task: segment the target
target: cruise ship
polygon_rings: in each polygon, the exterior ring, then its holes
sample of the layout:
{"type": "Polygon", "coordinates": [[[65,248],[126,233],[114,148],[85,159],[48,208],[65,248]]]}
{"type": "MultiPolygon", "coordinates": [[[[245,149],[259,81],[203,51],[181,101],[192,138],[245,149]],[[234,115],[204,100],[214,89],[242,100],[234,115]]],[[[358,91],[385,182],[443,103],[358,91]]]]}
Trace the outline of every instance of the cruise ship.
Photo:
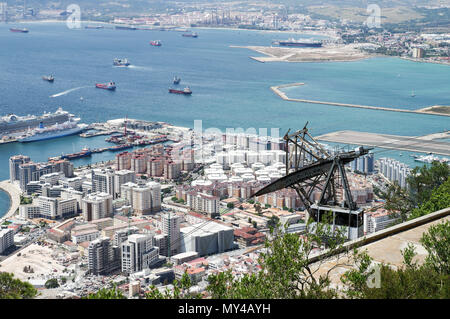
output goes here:
{"type": "Polygon", "coordinates": [[[86,129],[89,126],[85,124],[77,124],[81,120],[78,118],[70,118],[69,120],[60,124],[58,123],[44,128],[44,124],[41,122],[38,128],[28,130],[23,136],[18,139],[18,141],[23,143],[27,142],[31,142],[52,139],[66,136],[73,135],[80,133],[86,129]]]}
{"type": "Polygon", "coordinates": [[[41,122],[42,122],[44,126],[49,126],[58,123],[62,123],[68,121],[71,117],[75,116],[64,110],[62,108],[58,108],[55,113],[48,113],[44,112],[44,114],[39,116],[33,115],[20,116],[15,114],[10,114],[0,117],[0,136],[9,134],[20,133],[25,131],[30,128],[38,127],[41,122]]]}

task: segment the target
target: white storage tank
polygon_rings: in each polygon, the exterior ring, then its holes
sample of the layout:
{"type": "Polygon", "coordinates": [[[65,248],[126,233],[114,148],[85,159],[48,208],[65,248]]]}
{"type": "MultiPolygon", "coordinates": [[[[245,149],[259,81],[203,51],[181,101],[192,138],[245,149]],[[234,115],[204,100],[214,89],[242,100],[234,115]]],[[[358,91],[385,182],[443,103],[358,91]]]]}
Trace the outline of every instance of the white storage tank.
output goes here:
{"type": "Polygon", "coordinates": [[[271,173],[273,174],[269,174],[269,178],[270,177],[272,181],[274,181],[282,177],[284,177],[279,173],[271,173]]]}
{"type": "Polygon", "coordinates": [[[193,186],[208,186],[212,184],[212,181],[210,180],[195,180],[190,184],[193,186]]]}
{"type": "Polygon", "coordinates": [[[259,162],[257,162],[253,164],[252,163],[251,167],[253,170],[254,171],[261,170],[259,169],[264,169],[265,167],[265,165],[259,162]]]}
{"type": "Polygon", "coordinates": [[[257,177],[257,181],[267,183],[265,182],[270,182],[273,180],[269,177],[270,176],[265,175],[257,177]]]}
{"type": "Polygon", "coordinates": [[[241,176],[243,178],[244,182],[246,182],[255,180],[255,176],[252,174],[245,174],[241,176]]]}
{"type": "Polygon", "coordinates": [[[261,176],[268,176],[269,174],[269,172],[264,169],[263,170],[259,170],[254,172],[254,174],[256,177],[261,176]]]}
{"type": "Polygon", "coordinates": [[[209,168],[214,169],[223,169],[223,165],[219,164],[220,163],[215,163],[209,166],[211,167],[209,168]]]}
{"type": "Polygon", "coordinates": [[[236,183],[235,182],[237,183],[242,182],[245,180],[242,177],[238,176],[233,176],[229,178],[228,181],[232,183],[236,183]]]}
{"type": "Polygon", "coordinates": [[[206,177],[211,181],[224,182],[228,181],[228,179],[226,175],[222,174],[211,174],[206,177]]]}

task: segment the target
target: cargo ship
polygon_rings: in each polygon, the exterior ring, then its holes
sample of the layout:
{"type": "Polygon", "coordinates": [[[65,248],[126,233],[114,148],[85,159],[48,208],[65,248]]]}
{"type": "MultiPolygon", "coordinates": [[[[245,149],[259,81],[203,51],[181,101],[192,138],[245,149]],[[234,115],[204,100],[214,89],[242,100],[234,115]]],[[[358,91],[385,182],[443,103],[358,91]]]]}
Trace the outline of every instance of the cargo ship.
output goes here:
{"type": "Polygon", "coordinates": [[[136,27],[124,26],[115,26],[115,29],[120,30],[137,30],[137,28],[136,27]]]}
{"type": "Polygon", "coordinates": [[[12,32],[23,33],[28,33],[29,31],[28,29],[24,28],[10,28],[11,33],[12,32]]]}
{"type": "Polygon", "coordinates": [[[84,148],[79,152],[68,154],[63,155],[62,154],[61,159],[70,159],[68,160],[74,159],[91,156],[92,155],[92,151],[88,148],[84,148]]]}
{"type": "Polygon", "coordinates": [[[180,83],[181,79],[182,78],[178,78],[176,75],[173,80],[173,84],[177,84],[176,85],[180,83]]]}
{"type": "Polygon", "coordinates": [[[86,28],[84,29],[102,29],[105,27],[103,26],[98,26],[88,25],[84,27],[86,28]]]}
{"type": "Polygon", "coordinates": [[[150,41],[150,44],[153,46],[161,46],[162,44],[160,40],[152,40],[154,41],[150,41]]]}
{"type": "Polygon", "coordinates": [[[320,41],[316,41],[308,39],[304,39],[296,40],[292,38],[291,38],[287,40],[280,40],[272,42],[272,44],[283,46],[296,47],[322,47],[322,42],[320,41]]]}
{"type": "Polygon", "coordinates": [[[49,82],[54,82],[54,78],[53,75],[48,75],[50,76],[42,76],[42,79],[49,82]]]}
{"type": "Polygon", "coordinates": [[[195,33],[185,33],[181,35],[184,37],[188,37],[197,38],[198,36],[198,34],[194,32],[195,33]]]}
{"type": "Polygon", "coordinates": [[[173,89],[169,89],[169,93],[181,94],[188,95],[192,94],[192,92],[189,87],[185,87],[183,90],[173,89]]]}
{"type": "Polygon", "coordinates": [[[5,116],[0,117],[0,136],[11,134],[18,134],[25,131],[29,128],[39,127],[40,122],[47,126],[68,121],[71,117],[75,116],[64,110],[62,108],[58,108],[54,113],[48,112],[44,112],[41,116],[31,115],[21,116],[14,114],[9,114],[5,116]]]}
{"type": "Polygon", "coordinates": [[[42,121],[37,128],[28,130],[25,134],[18,139],[18,141],[23,143],[27,142],[31,142],[51,139],[73,135],[80,133],[86,129],[88,125],[84,124],[78,124],[80,118],[70,118],[70,120],[59,124],[57,123],[48,127],[45,127],[42,121]]]}
{"type": "Polygon", "coordinates": [[[130,63],[126,58],[122,59],[116,58],[113,60],[113,65],[116,66],[129,66],[130,64],[130,63]]]}
{"type": "Polygon", "coordinates": [[[109,90],[115,90],[116,88],[115,82],[110,82],[106,84],[98,83],[95,85],[97,87],[95,88],[99,88],[109,90]]]}
{"type": "Polygon", "coordinates": [[[108,148],[109,151],[119,151],[125,149],[131,148],[134,146],[131,144],[121,144],[123,145],[119,145],[113,146],[108,148]]]}

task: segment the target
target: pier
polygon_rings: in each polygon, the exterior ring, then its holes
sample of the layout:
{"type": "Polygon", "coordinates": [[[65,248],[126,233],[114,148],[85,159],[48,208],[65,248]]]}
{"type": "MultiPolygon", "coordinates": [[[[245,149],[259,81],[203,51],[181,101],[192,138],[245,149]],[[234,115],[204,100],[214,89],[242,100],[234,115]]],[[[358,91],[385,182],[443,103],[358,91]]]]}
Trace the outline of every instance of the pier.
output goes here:
{"type": "MultiPolygon", "coordinates": [[[[333,102],[313,100],[303,99],[289,98],[285,93],[280,90],[282,88],[300,86],[306,83],[291,83],[277,86],[272,86],[271,90],[284,100],[296,102],[318,104],[332,105],[337,106],[359,108],[374,110],[408,113],[421,114],[435,115],[442,116],[450,116],[450,112],[443,111],[441,112],[436,112],[437,106],[427,107],[417,110],[412,110],[393,108],[352,104],[333,102]]],[[[450,106],[439,106],[439,108],[450,109],[450,106]]]]}
{"type": "Polygon", "coordinates": [[[338,131],[318,136],[316,140],[346,144],[360,145],[407,151],[423,153],[430,153],[448,156],[450,156],[450,143],[446,142],[437,141],[437,139],[448,138],[450,137],[450,131],[421,136],[402,136],[383,134],[353,131],[338,131]]]}

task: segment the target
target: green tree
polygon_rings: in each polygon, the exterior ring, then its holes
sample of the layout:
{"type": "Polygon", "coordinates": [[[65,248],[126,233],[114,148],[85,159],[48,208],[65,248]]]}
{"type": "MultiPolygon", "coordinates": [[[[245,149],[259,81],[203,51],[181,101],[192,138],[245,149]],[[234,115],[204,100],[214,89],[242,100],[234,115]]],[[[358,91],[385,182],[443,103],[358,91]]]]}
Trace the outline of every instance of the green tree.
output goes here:
{"type": "Polygon", "coordinates": [[[166,288],[164,292],[162,292],[153,285],[150,287],[150,291],[146,293],[146,299],[197,299],[202,298],[200,294],[191,293],[189,289],[193,286],[189,275],[185,272],[180,280],[173,280],[173,291],[166,288]]]}
{"type": "Polygon", "coordinates": [[[445,222],[435,225],[430,226],[429,230],[423,235],[420,241],[424,248],[427,250],[428,254],[426,258],[426,263],[437,272],[441,274],[448,275],[450,274],[450,221],[445,221],[445,222]]]}
{"type": "Polygon", "coordinates": [[[417,208],[413,209],[410,215],[409,214],[409,219],[413,219],[418,217],[423,216],[436,211],[450,207],[450,176],[445,182],[437,188],[432,191],[429,199],[424,202],[417,208]]]}
{"type": "Polygon", "coordinates": [[[273,215],[272,215],[268,222],[267,223],[267,224],[269,228],[273,228],[276,227],[279,222],[279,218],[277,216],[273,215]]]}
{"type": "Polygon", "coordinates": [[[29,299],[34,297],[37,295],[37,291],[30,283],[22,281],[14,277],[13,273],[0,272],[0,299],[29,299]]]}
{"type": "Polygon", "coordinates": [[[45,283],[45,288],[50,289],[59,287],[59,284],[57,279],[55,278],[54,278],[47,280],[45,283]]]}
{"type": "Polygon", "coordinates": [[[411,198],[415,206],[418,206],[429,199],[431,196],[432,191],[448,180],[450,176],[450,166],[446,163],[441,163],[437,161],[433,161],[430,167],[425,166],[419,167],[415,167],[411,172],[407,179],[408,184],[410,189],[411,198]]]}
{"type": "Polygon", "coordinates": [[[234,278],[231,271],[209,275],[207,290],[213,298],[229,298],[233,299],[250,298],[267,298],[271,299],[276,298],[288,299],[299,298],[333,298],[337,296],[336,291],[330,287],[329,271],[319,275],[318,271],[326,260],[326,256],[320,257],[313,263],[311,259],[312,252],[319,247],[326,248],[330,254],[336,255],[337,261],[346,254],[345,250],[339,253],[343,247],[344,239],[344,229],[334,232],[325,217],[323,222],[313,225],[309,222],[305,236],[282,232],[279,224],[271,233],[265,244],[265,252],[260,254],[259,264],[262,268],[258,273],[245,274],[240,278],[234,278]]]}
{"type": "Polygon", "coordinates": [[[121,290],[117,289],[115,286],[112,288],[103,288],[98,291],[95,293],[91,293],[89,294],[85,297],[82,299],[126,299],[121,290]]]}
{"type": "Polygon", "coordinates": [[[392,212],[392,218],[398,218],[402,223],[408,219],[410,213],[414,207],[414,203],[410,196],[410,194],[404,189],[395,181],[393,184],[389,185],[388,189],[383,195],[386,201],[386,203],[384,207],[388,210],[392,212]]]}
{"type": "Polygon", "coordinates": [[[234,203],[230,203],[232,202],[228,203],[227,204],[227,208],[232,209],[234,208],[234,203]]]}
{"type": "Polygon", "coordinates": [[[414,246],[410,244],[402,251],[403,259],[403,265],[397,269],[385,264],[381,264],[379,269],[380,281],[380,287],[370,287],[367,284],[369,277],[373,275],[375,270],[372,266],[374,261],[366,252],[355,252],[353,256],[357,268],[353,270],[348,271],[341,277],[341,281],[346,285],[345,295],[349,298],[386,299],[429,299],[450,298],[450,278],[448,261],[449,253],[450,224],[449,221],[430,227],[427,232],[422,235],[421,242],[427,250],[429,254],[424,263],[420,265],[414,260],[415,254],[414,246]]]}

